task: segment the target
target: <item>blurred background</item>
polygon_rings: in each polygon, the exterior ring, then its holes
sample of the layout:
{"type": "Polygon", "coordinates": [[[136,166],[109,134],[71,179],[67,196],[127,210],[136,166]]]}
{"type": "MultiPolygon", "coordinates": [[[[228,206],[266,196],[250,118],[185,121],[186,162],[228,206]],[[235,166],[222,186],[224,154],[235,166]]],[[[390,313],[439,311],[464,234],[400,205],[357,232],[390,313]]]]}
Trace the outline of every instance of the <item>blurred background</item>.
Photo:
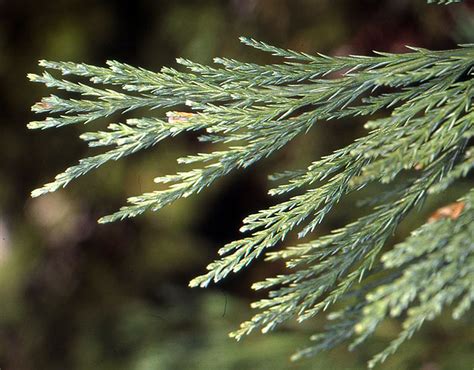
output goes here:
{"type": "MultiPolygon", "coordinates": [[[[176,66],[175,58],[180,56],[208,64],[217,55],[265,64],[276,59],[238,44],[238,36],[245,35],[280,46],[311,53],[346,54],[366,54],[374,50],[404,52],[406,44],[438,49],[455,47],[456,43],[474,42],[474,22],[472,1],[447,7],[427,5],[425,0],[246,0],[146,1],[64,0],[48,1],[26,0],[0,0],[0,366],[1,370],[60,369],[143,370],[188,369],[365,369],[367,360],[395,337],[400,323],[388,321],[366,345],[351,353],[343,347],[304,362],[290,363],[289,355],[309,343],[308,337],[323,327],[323,317],[299,325],[291,323],[269,335],[254,334],[238,344],[226,335],[253,314],[248,303],[261,297],[250,290],[251,283],[281,271],[281,266],[259,263],[223,284],[204,290],[188,289],[187,282],[203,271],[221,245],[238,237],[241,218],[275,201],[267,197],[267,173],[302,166],[363,134],[361,121],[346,121],[318,127],[269,160],[220,181],[200,195],[179,201],[156,214],[149,213],[130,221],[98,226],[95,220],[119,208],[128,196],[153,189],[152,178],[177,171],[176,158],[196,150],[193,138],[185,136],[160,144],[157,148],[105,166],[59,192],[30,200],[30,191],[48,181],[65,168],[91,152],[76,137],[85,127],[28,133],[25,124],[34,118],[29,107],[50,91],[26,81],[27,72],[38,72],[37,59],[67,60],[103,65],[109,58],[158,71],[162,65],[176,66]]],[[[471,370],[474,362],[472,337],[467,320],[454,322],[448,314],[427,325],[380,369],[471,370]]],[[[464,181],[444,199],[435,199],[401,228],[394,241],[407,234],[410,226],[423,223],[429,213],[473,184],[464,181]]],[[[358,210],[346,203],[337,208],[315,235],[320,235],[355,218],[358,210]]]]}

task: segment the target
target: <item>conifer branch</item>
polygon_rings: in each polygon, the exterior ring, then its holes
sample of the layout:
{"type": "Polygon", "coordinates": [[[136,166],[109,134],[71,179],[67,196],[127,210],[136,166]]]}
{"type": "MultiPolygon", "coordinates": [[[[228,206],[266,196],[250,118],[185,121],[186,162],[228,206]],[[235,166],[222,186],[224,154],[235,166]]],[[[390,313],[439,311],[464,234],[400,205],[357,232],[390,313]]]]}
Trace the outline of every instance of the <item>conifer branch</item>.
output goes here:
{"type": "Polygon", "coordinates": [[[29,74],[31,81],[75,94],[78,98],[62,98],[51,94],[32,107],[35,112],[49,114],[45,120],[29,123],[30,129],[43,129],[81,123],[85,124],[112,114],[137,110],[174,109],[161,117],[135,118],[109,125],[107,130],[86,132],[79,137],[91,147],[110,147],[104,153],[83,159],[31,194],[37,196],[63,188],[76,178],[106,163],[154,146],[161,141],[187,131],[198,131],[201,140],[220,148],[178,159],[178,163],[192,168],[155,179],[157,183],[168,184],[166,188],[129,198],[126,206],[98,221],[109,222],[135,216],[149,210],[155,211],[181,198],[197,193],[233,171],[248,167],[282,148],[293,139],[319,123],[357,116],[365,117],[367,134],[347,146],[313,162],[305,170],[290,170],[270,177],[280,183],[268,192],[287,199],[245,218],[241,231],[248,235],[221,247],[218,260],[209,264],[207,273],[192,280],[189,285],[204,287],[242,269],[264,253],[268,261],[285,260],[289,272],[254,284],[253,289],[269,289],[269,297],[251,305],[260,312],[230,335],[239,339],[255,330],[267,332],[292,319],[307,320],[341,300],[348,303],[345,309],[329,316],[335,320],[324,333],[314,336],[316,344],[297,353],[294,358],[313,355],[347,341],[352,341],[351,348],[363,342],[387,318],[404,316],[404,325],[399,337],[371,361],[370,367],[382,361],[415,333],[422,323],[435,317],[446,307],[456,302],[454,315],[457,319],[470,308],[474,295],[472,287],[474,268],[474,194],[471,190],[448,217],[436,216],[391,250],[383,253],[383,248],[405,217],[429,197],[441,193],[470,173],[474,165],[470,141],[474,135],[474,46],[465,45],[453,50],[437,51],[415,48],[403,54],[378,53],[369,57],[358,56],[332,57],[320,54],[314,55],[278,48],[256,40],[241,38],[244,44],[285,59],[282,63],[263,66],[225,58],[215,58],[216,66],[207,66],[183,59],[177,60],[188,72],[165,67],[158,73],[112,61],[102,68],[81,63],[40,61],[40,66],[63,76],[56,76],[46,71],[41,75],[29,74]],[[376,183],[388,184],[387,189],[366,202],[371,211],[342,228],[307,242],[272,251],[290,232],[297,232],[299,238],[311,235],[329,212],[348,195],[376,183]],[[68,81],[70,75],[87,80],[83,82],[68,81]]]}

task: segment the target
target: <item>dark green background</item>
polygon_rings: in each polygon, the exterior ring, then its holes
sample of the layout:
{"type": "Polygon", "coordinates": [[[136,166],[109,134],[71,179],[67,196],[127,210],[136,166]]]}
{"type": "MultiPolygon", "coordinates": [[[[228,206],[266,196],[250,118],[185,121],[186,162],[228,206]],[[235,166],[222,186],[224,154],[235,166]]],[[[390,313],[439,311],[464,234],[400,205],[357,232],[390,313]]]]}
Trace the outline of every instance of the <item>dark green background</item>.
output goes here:
{"type": "MultiPolygon", "coordinates": [[[[361,121],[345,121],[315,128],[271,159],[224,179],[198,196],[182,200],[156,214],[147,214],[131,221],[98,226],[95,219],[118,208],[128,196],[153,189],[152,178],[176,171],[175,158],[198,149],[192,136],[173,139],[152,150],[106,166],[71,185],[68,189],[36,199],[29,199],[29,192],[90,152],[76,137],[85,127],[28,133],[26,123],[34,118],[29,109],[33,103],[51,92],[26,80],[27,72],[38,72],[37,59],[67,60],[102,64],[109,58],[155,70],[164,65],[176,66],[175,58],[180,56],[209,64],[214,56],[227,56],[267,64],[275,59],[239,45],[238,36],[244,35],[296,50],[334,54],[361,54],[376,50],[401,52],[406,44],[438,49],[454,47],[457,42],[474,42],[472,5],[441,7],[426,4],[424,0],[312,0],[152,1],[4,0],[0,2],[0,322],[0,366],[1,370],[59,369],[204,369],[363,369],[367,360],[395,337],[400,323],[388,321],[366,345],[351,353],[343,348],[297,364],[288,362],[292,351],[308,343],[308,337],[324,325],[321,318],[298,325],[292,322],[271,335],[256,334],[237,344],[226,334],[250,317],[249,302],[260,297],[250,290],[250,283],[281,271],[281,266],[259,263],[221,285],[203,291],[186,288],[188,280],[202,272],[222,244],[237,237],[241,218],[276,201],[265,196],[270,185],[265,176],[277,170],[300,167],[363,134],[361,121]]],[[[474,362],[468,320],[454,322],[448,314],[425,327],[380,369],[458,370],[471,369],[474,362]]],[[[319,235],[354,218],[357,212],[348,199],[315,234],[319,235]]],[[[406,234],[411,225],[420,224],[445,199],[436,199],[404,225],[396,239],[406,234]]]]}

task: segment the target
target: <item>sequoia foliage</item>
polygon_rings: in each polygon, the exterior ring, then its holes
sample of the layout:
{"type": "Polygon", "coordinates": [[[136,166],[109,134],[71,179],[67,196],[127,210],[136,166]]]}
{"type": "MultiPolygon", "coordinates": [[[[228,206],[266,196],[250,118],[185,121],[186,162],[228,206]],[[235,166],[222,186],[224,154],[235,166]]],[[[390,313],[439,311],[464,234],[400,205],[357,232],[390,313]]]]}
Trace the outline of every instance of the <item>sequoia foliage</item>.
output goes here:
{"type": "MultiPolygon", "coordinates": [[[[311,356],[345,342],[352,348],[363,342],[389,317],[402,319],[403,325],[398,337],[370,361],[370,366],[383,361],[418,330],[424,322],[436,318],[447,306],[452,306],[453,318],[459,318],[469,310],[474,297],[474,188],[454,203],[442,208],[407,238],[389,250],[383,249],[401,222],[430,196],[441,194],[470,173],[474,163],[474,152],[470,145],[474,132],[474,45],[461,45],[455,50],[435,51],[415,47],[402,54],[378,52],[374,55],[333,57],[287,50],[248,38],[241,38],[242,43],[284,59],[280,64],[261,65],[224,58],[214,58],[215,66],[202,65],[182,58],[177,60],[187,71],[164,67],[157,73],[111,60],[103,68],[82,63],[39,61],[44,73],[29,75],[30,80],[74,94],[78,97],[50,95],[33,106],[35,113],[47,113],[47,118],[28,124],[30,129],[46,129],[75,124],[87,124],[117,112],[163,108],[168,110],[167,116],[134,118],[108,125],[107,130],[87,132],[79,136],[91,147],[106,147],[104,153],[83,159],[57,176],[53,181],[32,192],[35,197],[60,189],[76,178],[108,162],[151,147],[163,140],[188,131],[198,131],[200,140],[217,149],[177,159],[184,170],[154,180],[162,185],[158,190],[129,198],[126,206],[98,221],[103,223],[136,216],[148,210],[155,211],[179,199],[199,192],[220,178],[240,168],[245,168],[281,149],[293,139],[320,123],[351,117],[366,117],[366,134],[348,145],[310,164],[306,169],[290,170],[270,176],[277,184],[268,193],[283,200],[244,219],[241,231],[247,235],[222,247],[218,259],[208,265],[208,271],[190,282],[191,287],[204,287],[244,268],[263,254],[268,261],[285,260],[288,272],[253,284],[255,290],[269,290],[268,298],[252,303],[258,313],[230,335],[239,339],[257,329],[265,333],[292,319],[302,322],[326,310],[333,310],[328,316],[332,321],[325,331],[312,337],[314,344],[296,353],[293,357],[311,356]],[[296,245],[279,247],[289,232],[297,232],[299,238],[309,236],[341,199],[375,183],[384,184],[383,189],[365,202],[368,212],[358,219],[330,233],[296,245]],[[343,302],[342,311],[333,309],[335,302],[343,302]]],[[[439,5],[455,2],[438,0],[439,5]]]]}

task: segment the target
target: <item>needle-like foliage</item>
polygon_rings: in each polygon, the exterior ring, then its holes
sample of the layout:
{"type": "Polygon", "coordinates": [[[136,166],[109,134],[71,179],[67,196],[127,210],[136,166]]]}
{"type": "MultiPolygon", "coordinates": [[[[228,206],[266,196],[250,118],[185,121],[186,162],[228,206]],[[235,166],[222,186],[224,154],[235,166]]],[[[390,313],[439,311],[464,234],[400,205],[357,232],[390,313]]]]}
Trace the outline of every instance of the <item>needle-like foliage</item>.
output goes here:
{"type": "Polygon", "coordinates": [[[468,145],[474,134],[474,45],[462,45],[456,50],[437,51],[415,48],[404,54],[378,53],[374,56],[329,57],[281,49],[252,39],[242,38],[242,43],[285,59],[281,64],[260,65],[223,58],[215,58],[216,66],[206,66],[183,59],[177,60],[188,72],[163,67],[159,74],[111,60],[106,68],[79,63],[40,61],[41,67],[63,74],[64,79],[46,71],[41,75],[28,75],[32,81],[80,95],[75,99],[50,95],[32,107],[35,112],[49,114],[46,119],[29,123],[30,129],[43,129],[90,122],[117,112],[126,112],[141,108],[166,108],[170,110],[165,117],[128,119],[125,123],[110,124],[107,130],[88,132],[79,136],[92,147],[109,147],[104,153],[81,160],[31,195],[38,196],[66,186],[70,181],[111,160],[116,160],[186,131],[198,131],[201,140],[222,149],[180,158],[179,164],[191,165],[192,169],[154,179],[158,183],[167,183],[167,188],[129,198],[129,204],[99,222],[108,222],[136,216],[148,210],[156,211],[178,199],[197,193],[232,171],[247,167],[279,150],[294,138],[320,122],[358,116],[367,116],[366,135],[329,155],[315,161],[304,170],[290,171],[271,177],[281,183],[268,192],[286,199],[245,219],[241,231],[248,235],[221,248],[220,258],[208,265],[208,272],[192,280],[190,285],[204,287],[242,269],[264,253],[268,260],[285,260],[289,272],[254,284],[253,289],[269,289],[268,298],[252,304],[259,312],[231,335],[238,339],[257,329],[267,332],[290,319],[304,321],[342,301],[345,308],[330,315],[334,321],[324,333],[314,336],[315,345],[297,353],[294,357],[309,356],[348,341],[352,347],[361,343],[388,317],[400,317],[404,323],[399,336],[369,363],[372,367],[393,352],[425,322],[438,316],[446,306],[454,305],[453,317],[458,318],[468,310],[474,297],[474,189],[457,202],[442,209],[404,241],[387,251],[382,248],[406,216],[430,195],[442,193],[456,181],[468,175],[474,165],[474,154],[468,145]],[[311,234],[336,204],[344,197],[374,183],[388,184],[385,191],[374,195],[368,204],[372,210],[344,227],[305,243],[274,249],[290,232],[297,231],[300,238],[311,234]],[[188,112],[171,110],[184,105],[189,106],[188,112]],[[75,82],[82,77],[87,83],[75,82]]]}

